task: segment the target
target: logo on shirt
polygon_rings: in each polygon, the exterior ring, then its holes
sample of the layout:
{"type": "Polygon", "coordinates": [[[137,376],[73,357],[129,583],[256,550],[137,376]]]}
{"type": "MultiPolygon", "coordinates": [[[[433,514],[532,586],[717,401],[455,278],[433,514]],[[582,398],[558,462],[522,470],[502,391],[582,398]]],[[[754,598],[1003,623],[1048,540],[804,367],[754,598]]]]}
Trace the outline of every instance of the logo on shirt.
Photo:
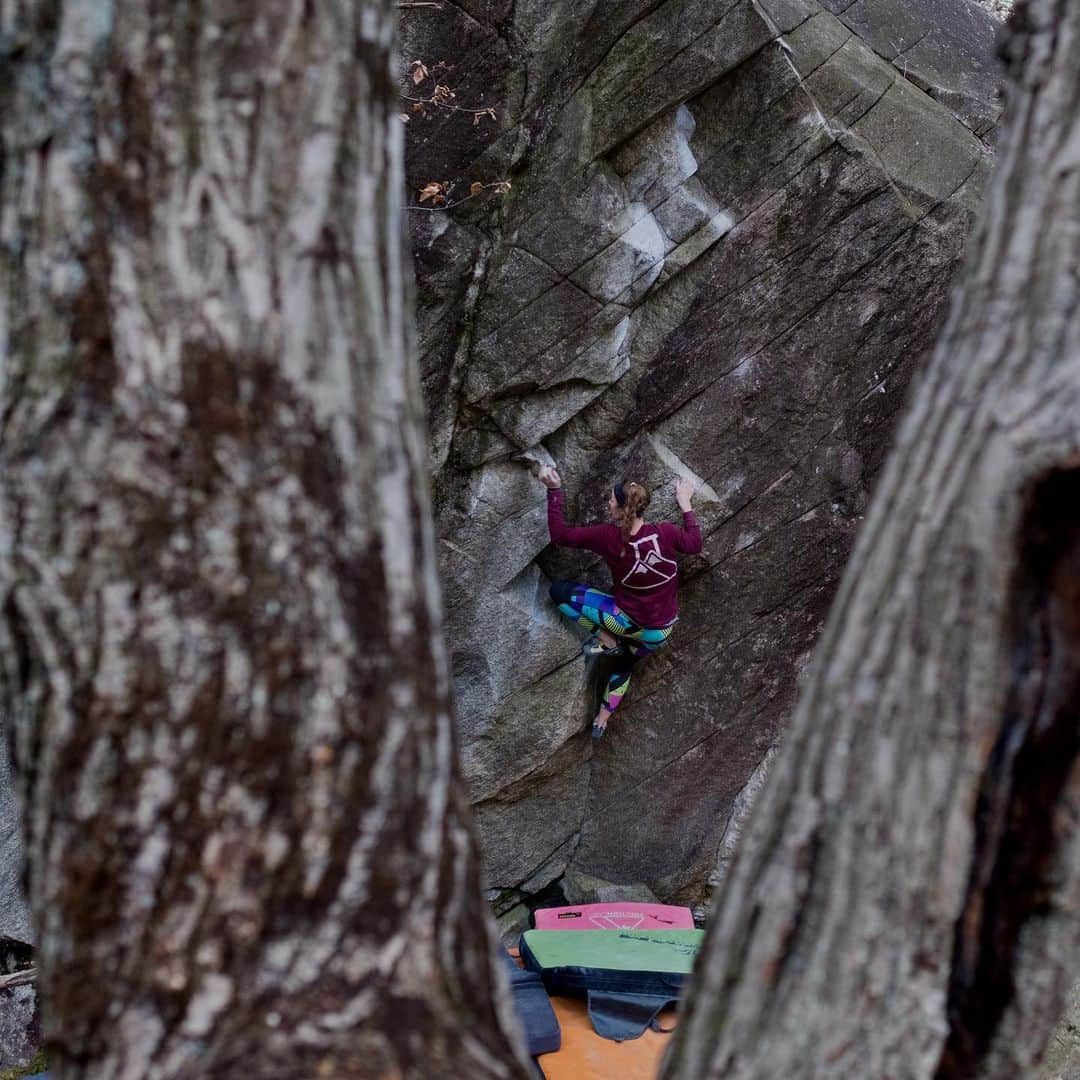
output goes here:
{"type": "Polygon", "coordinates": [[[654,533],[640,540],[630,540],[629,542],[634,551],[635,559],[634,564],[624,577],[621,584],[627,588],[644,591],[656,588],[674,579],[677,572],[676,562],[663,556],[660,549],[659,534],[654,533]]]}

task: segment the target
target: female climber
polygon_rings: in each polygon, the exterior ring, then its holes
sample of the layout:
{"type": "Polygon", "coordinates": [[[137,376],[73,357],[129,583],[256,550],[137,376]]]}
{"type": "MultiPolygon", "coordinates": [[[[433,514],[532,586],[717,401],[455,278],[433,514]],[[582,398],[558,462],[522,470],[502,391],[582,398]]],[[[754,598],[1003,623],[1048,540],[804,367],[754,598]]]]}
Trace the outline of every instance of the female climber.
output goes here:
{"type": "Polygon", "coordinates": [[[683,514],[683,527],[668,523],[651,524],[641,517],[650,502],[649,492],[639,482],[627,481],[616,484],[608,496],[610,523],[587,526],[569,526],[564,519],[561,480],[556,469],[547,466],[538,473],[547,490],[550,541],[560,546],[586,549],[602,556],[613,574],[614,596],[571,581],[555,580],[549,592],[562,613],[593,633],[582,648],[587,656],[610,656],[616,664],[604,691],[603,702],[592,724],[593,739],[602,737],[612,714],[626,695],[634,663],[665,645],[677,620],[677,553],[698,554],[702,547],[701,533],[690,502],[696,485],[684,476],[676,481],[676,497],[683,514]]]}

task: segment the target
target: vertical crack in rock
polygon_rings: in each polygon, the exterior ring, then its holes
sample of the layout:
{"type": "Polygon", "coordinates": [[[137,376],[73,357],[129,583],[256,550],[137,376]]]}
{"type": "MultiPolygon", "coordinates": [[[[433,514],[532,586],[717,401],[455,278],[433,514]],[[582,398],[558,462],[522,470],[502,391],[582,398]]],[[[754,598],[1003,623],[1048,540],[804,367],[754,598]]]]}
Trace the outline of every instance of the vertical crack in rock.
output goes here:
{"type": "Polygon", "coordinates": [[[709,884],[714,890],[722,883],[735,854],[743,828],[749,819],[757,796],[764,785],[767,774],[777,752],[776,747],[771,747],[751,774],[746,783],[735,799],[717,849],[715,869],[709,878],[709,884]]]}
{"type": "Polygon", "coordinates": [[[451,450],[459,412],[459,391],[467,373],[472,347],[476,310],[479,302],[491,252],[490,242],[481,240],[477,251],[472,275],[465,295],[462,320],[464,328],[458,341],[451,364],[444,410],[433,412],[431,424],[432,468],[436,474],[444,467],[451,450]]]}

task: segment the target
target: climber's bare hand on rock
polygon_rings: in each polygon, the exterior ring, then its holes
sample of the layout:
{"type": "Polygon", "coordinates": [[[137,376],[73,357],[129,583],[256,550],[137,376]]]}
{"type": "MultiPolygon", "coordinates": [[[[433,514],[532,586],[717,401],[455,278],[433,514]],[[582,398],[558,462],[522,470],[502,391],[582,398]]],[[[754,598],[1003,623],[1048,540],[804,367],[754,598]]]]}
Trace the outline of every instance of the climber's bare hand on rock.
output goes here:
{"type": "Polygon", "coordinates": [[[549,489],[553,490],[561,487],[561,479],[557,471],[552,467],[546,467],[541,469],[538,475],[541,482],[549,489]]]}
{"type": "Polygon", "coordinates": [[[685,512],[691,510],[691,500],[697,486],[694,480],[685,476],[679,476],[676,481],[676,496],[679,507],[685,512]]]}

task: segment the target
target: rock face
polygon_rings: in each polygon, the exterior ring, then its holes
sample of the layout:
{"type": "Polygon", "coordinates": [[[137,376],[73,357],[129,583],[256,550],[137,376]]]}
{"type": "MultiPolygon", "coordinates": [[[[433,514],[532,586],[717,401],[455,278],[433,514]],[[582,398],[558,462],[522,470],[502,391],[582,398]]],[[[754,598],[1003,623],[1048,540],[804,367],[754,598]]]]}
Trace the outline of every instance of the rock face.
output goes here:
{"type": "Polygon", "coordinates": [[[446,184],[451,209],[409,211],[419,287],[420,333],[436,475],[436,500],[464,759],[485,846],[490,883],[507,904],[571,872],[615,883],[643,883],[664,901],[704,902],[735,801],[779,736],[883,457],[908,383],[941,323],[947,292],[990,164],[998,104],[993,19],[971,0],[459,0],[404,10],[404,61],[422,60],[434,75],[406,92],[424,99],[437,81],[454,90],[453,109],[410,105],[408,178],[414,194],[432,180],[446,184]],[[560,621],[546,595],[552,576],[608,581],[602,564],[547,545],[543,493],[522,456],[559,463],[574,521],[601,520],[608,486],[629,473],[655,486],[653,517],[674,515],[672,474],[685,470],[703,481],[696,503],[706,537],[703,556],[684,561],[681,619],[670,645],[640,669],[607,737],[594,747],[586,732],[602,676],[577,658],[580,634],[560,621]],[[509,195],[482,192],[455,208],[474,182],[511,181],[509,195]]]}
{"type": "Polygon", "coordinates": [[[39,1049],[41,1037],[35,990],[33,986],[24,986],[8,990],[0,990],[0,1069],[12,1069],[27,1065],[33,1060],[39,1049]]]}
{"type": "MultiPolygon", "coordinates": [[[[18,1069],[29,1064],[38,1052],[41,1036],[35,985],[31,983],[0,989],[0,1071],[18,1069]]],[[[29,946],[0,934],[0,977],[21,971],[32,964],[32,951],[29,946]]]]}
{"type": "Polygon", "coordinates": [[[0,721],[0,938],[8,938],[31,944],[33,938],[28,911],[21,888],[22,846],[17,804],[9,760],[6,735],[0,721]]]}

